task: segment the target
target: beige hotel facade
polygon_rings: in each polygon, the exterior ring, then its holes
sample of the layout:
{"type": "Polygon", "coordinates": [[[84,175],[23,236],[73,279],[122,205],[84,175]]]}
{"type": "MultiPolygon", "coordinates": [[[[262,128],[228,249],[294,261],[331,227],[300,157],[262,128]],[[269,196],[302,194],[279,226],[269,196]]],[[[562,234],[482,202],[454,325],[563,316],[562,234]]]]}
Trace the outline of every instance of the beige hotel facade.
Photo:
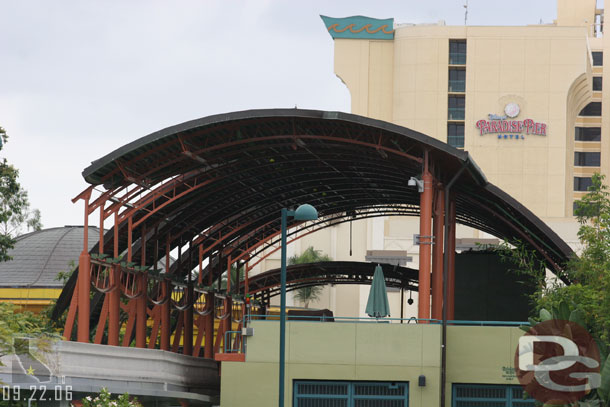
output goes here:
{"type": "MultiPolygon", "coordinates": [[[[448,26],[443,23],[427,24],[404,24],[364,17],[332,18],[322,17],[334,43],[334,72],[350,91],[352,113],[390,122],[415,130],[468,151],[491,182],[510,194],[540,217],[577,251],[578,224],[573,216],[573,203],[586,192],[592,173],[610,174],[610,87],[603,83],[604,76],[610,77],[602,60],[610,47],[610,40],[603,36],[603,10],[597,9],[595,0],[557,0],[557,21],[552,24],[521,26],[448,26]]],[[[367,261],[367,251],[405,251],[412,260],[407,265],[416,269],[418,248],[412,237],[418,232],[418,218],[390,217],[354,222],[352,232],[352,256],[349,247],[350,237],[349,224],[343,224],[298,240],[288,247],[289,253],[298,253],[311,245],[338,260],[367,261]]],[[[340,316],[364,316],[369,286],[336,286],[326,287],[320,300],[310,306],[331,309],[340,316]]],[[[458,243],[489,239],[494,237],[466,227],[457,228],[458,243]]],[[[392,316],[400,316],[400,294],[390,293],[392,316]]],[[[403,303],[405,317],[417,314],[416,305],[407,305],[408,292],[403,303]]],[[[270,257],[262,266],[262,271],[279,266],[279,258],[270,257]]]]}

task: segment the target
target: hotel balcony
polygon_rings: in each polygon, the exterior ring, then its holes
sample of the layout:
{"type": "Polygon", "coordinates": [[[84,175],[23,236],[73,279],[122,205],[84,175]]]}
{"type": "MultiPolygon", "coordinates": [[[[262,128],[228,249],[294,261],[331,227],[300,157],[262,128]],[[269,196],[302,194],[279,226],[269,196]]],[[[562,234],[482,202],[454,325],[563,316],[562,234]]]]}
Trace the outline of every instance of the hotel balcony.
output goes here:
{"type": "Polygon", "coordinates": [[[465,118],[465,108],[463,107],[459,107],[451,108],[452,107],[448,108],[448,120],[459,121],[464,120],[465,118]]]}
{"type": "Polygon", "coordinates": [[[460,93],[465,92],[465,80],[449,80],[449,92],[456,93],[460,93]]]}

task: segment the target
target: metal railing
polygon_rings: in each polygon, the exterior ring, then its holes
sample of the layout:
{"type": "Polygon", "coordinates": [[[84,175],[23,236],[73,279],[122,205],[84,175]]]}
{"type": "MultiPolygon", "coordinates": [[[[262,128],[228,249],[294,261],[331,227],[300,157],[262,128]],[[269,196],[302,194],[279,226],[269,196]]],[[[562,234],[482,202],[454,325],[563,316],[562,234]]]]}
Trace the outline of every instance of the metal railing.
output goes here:
{"type": "MultiPolygon", "coordinates": [[[[322,322],[327,323],[331,322],[344,323],[393,323],[414,324],[442,324],[442,320],[436,319],[427,319],[411,317],[412,318],[394,318],[352,317],[330,316],[315,316],[287,315],[288,320],[298,322],[322,322]]],[[[529,322],[523,321],[488,321],[466,320],[448,320],[447,323],[451,325],[474,326],[504,326],[517,327],[523,325],[530,326],[529,322]]],[[[258,315],[254,314],[248,316],[248,322],[255,320],[279,321],[279,315],[258,315]]]]}
{"type": "MultiPolygon", "coordinates": [[[[409,318],[384,318],[362,317],[320,316],[313,316],[291,315],[287,318],[292,322],[306,322],[327,323],[331,322],[342,323],[387,323],[411,325],[418,324],[441,325],[443,320],[435,319],[427,319],[411,317],[409,318]]],[[[223,347],[224,353],[246,353],[246,342],[241,331],[226,331],[224,335],[224,340],[223,347]]],[[[510,327],[529,326],[530,322],[508,321],[488,321],[466,320],[448,320],[447,324],[455,326],[477,326],[500,327],[510,327]]],[[[255,320],[260,321],[279,321],[279,315],[272,315],[250,314],[246,316],[246,325],[249,325],[251,321],[255,320]]]]}
{"type": "Polygon", "coordinates": [[[245,343],[243,339],[241,331],[226,331],[224,338],[224,353],[245,353],[245,343]],[[234,347],[235,344],[240,344],[236,347],[234,347]]]}
{"type": "Polygon", "coordinates": [[[447,143],[451,146],[455,147],[456,148],[464,148],[464,136],[462,135],[460,136],[448,136],[448,138],[447,143]]]}
{"type": "Polygon", "coordinates": [[[465,92],[465,85],[466,81],[464,80],[449,80],[449,92],[465,92]]]}
{"type": "Polygon", "coordinates": [[[463,107],[460,107],[456,108],[448,108],[448,119],[451,120],[464,120],[465,118],[465,108],[463,107]]]}
{"type": "Polygon", "coordinates": [[[466,53],[452,52],[450,52],[449,57],[449,65],[465,65],[466,63],[466,53]]]}

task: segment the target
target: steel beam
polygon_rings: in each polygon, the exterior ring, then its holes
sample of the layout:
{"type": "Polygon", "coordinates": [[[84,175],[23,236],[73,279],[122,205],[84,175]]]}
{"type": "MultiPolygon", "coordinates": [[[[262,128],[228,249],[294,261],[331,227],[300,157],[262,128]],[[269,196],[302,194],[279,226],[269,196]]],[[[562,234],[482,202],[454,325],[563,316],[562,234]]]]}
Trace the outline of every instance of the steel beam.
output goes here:
{"type": "Polygon", "coordinates": [[[430,319],[430,283],[431,261],[432,231],[432,204],[434,191],[432,174],[429,171],[429,163],[428,152],[425,153],[423,175],[424,189],[420,196],[420,231],[419,262],[419,273],[418,318],[423,319],[430,319]]]}
{"type": "Polygon", "coordinates": [[[90,324],[90,288],[91,284],[90,277],[90,256],[88,250],[88,224],[89,208],[90,190],[89,193],[84,195],[85,206],[83,250],[79,257],[79,270],[81,271],[78,275],[78,289],[79,293],[78,302],[78,317],[77,340],[80,342],[89,342],[90,324]]]}
{"type": "Polygon", "coordinates": [[[433,218],[434,222],[433,231],[433,238],[432,271],[432,319],[440,320],[442,317],[442,307],[443,261],[444,217],[444,193],[443,186],[438,184],[436,189],[433,218]]]}

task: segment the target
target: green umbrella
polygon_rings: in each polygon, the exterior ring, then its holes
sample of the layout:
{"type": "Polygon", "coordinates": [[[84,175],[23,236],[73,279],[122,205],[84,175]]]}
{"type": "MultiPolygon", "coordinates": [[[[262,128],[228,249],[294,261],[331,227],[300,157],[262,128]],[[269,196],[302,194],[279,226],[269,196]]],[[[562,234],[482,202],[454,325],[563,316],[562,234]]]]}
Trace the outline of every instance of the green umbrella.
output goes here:
{"type": "Polygon", "coordinates": [[[370,316],[378,318],[388,316],[390,315],[390,311],[385,281],[382,269],[382,267],[378,264],[375,269],[370,291],[365,312],[370,316]]]}

